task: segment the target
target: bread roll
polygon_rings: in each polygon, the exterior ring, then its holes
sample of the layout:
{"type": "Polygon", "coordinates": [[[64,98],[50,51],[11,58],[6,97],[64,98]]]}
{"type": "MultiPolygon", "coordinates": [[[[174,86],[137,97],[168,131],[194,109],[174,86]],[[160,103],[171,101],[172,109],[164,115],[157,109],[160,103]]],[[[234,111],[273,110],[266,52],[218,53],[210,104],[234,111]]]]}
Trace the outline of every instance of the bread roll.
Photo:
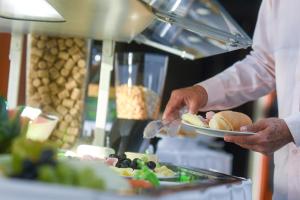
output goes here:
{"type": "Polygon", "coordinates": [[[186,113],[181,116],[182,120],[184,120],[184,121],[189,123],[190,124],[200,127],[208,127],[208,124],[202,120],[201,121],[201,116],[198,116],[190,113],[186,113]]]}
{"type": "Polygon", "coordinates": [[[232,131],[240,131],[240,127],[252,124],[252,120],[246,115],[242,113],[238,112],[228,111],[223,111],[216,113],[212,118],[209,123],[209,127],[215,129],[225,130],[232,131]]]}

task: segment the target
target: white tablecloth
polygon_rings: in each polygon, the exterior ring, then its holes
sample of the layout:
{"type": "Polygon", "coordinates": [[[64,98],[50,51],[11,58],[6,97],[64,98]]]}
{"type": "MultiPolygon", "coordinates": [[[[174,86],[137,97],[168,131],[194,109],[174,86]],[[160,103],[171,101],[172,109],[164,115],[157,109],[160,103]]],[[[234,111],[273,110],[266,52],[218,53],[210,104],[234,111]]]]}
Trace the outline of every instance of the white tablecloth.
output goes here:
{"type": "Polygon", "coordinates": [[[26,181],[20,181],[4,179],[0,178],[0,200],[5,200],[64,200],[68,199],[73,200],[118,200],[122,199],[127,200],[174,200],[174,199],[179,200],[252,200],[251,189],[252,186],[251,181],[247,180],[241,183],[237,184],[214,187],[208,189],[203,191],[199,190],[179,192],[166,195],[158,196],[120,196],[114,193],[107,193],[99,192],[92,190],[88,190],[79,188],[69,187],[51,184],[43,184],[36,182],[26,181]]]}
{"type": "Polygon", "coordinates": [[[190,167],[206,169],[213,170],[227,174],[231,174],[232,164],[232,155],[225,152],[210,149],[203,145],[199,145],[198,142],[199,139],[183,138],[173,137],[175,138],[164,138],[158,143],[157,154],[160,162],[172,163],[176,165],[190,167]]]}

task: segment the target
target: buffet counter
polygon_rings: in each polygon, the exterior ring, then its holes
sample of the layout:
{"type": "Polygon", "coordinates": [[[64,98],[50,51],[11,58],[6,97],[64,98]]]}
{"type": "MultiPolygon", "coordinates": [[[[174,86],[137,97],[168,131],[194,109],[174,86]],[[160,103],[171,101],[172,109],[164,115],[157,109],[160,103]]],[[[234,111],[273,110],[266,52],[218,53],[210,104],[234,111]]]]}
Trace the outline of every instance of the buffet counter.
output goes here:
{"type": "Polygon", "coordinates": [[[142,195],[120,195],[115,193],[99,192],[92,190],[64,186],[58,185],[41,183],[30,181],[23,181],[6,179],[0,178],[0,187],[1,199],[10,200],[15,200],[19,199],[26,200],[41,200],[39,199],[48,200],[66,200],[64,199],[81,200],[83,199],[88,200],[102,200],[107,199],[111,200],[118,199],[142,199],[146,200],[155,199],[166,200],[170,199],[185,200],[211,200],[215,199],[222,200],[251,200],[251,189],[252,185],[250,180],[244,180],[238,183],[228,184],[196,190],[188,190],[166,193],[157,194],[153,193],[142,195]]]}

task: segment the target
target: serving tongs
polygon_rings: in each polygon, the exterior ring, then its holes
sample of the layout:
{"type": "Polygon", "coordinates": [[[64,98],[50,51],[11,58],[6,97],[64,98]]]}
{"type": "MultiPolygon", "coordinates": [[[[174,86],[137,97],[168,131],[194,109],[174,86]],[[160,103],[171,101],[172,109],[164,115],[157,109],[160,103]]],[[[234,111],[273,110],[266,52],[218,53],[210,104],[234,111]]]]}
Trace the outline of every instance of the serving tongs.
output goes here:
{"type": "Polygon", "coordinates": [[[144,130],[143,135],[144,138],[153,138],[158,135],[175,136],[177,136],[176,135],[180,128],[181,122],[181,118],[182,114],[187,113],[188,111],[187,107],[183,107],[179,112],[179,117],[178,115],[177,119],[171,121],[163,120],[155,120],[148,123],[144,130]]]}

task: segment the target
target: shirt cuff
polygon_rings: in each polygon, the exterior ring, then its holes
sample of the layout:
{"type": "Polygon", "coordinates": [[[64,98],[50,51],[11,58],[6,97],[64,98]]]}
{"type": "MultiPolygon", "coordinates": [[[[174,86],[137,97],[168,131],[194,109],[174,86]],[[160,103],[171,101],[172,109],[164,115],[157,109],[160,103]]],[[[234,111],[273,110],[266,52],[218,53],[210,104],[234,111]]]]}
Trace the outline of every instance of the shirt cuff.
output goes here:
{"type": "Polygon", "coordinates": [[[203,87],[206,91],[208,96],[208,100],[206,105],[202,108],[201,107],[200,111],[205,111],[214,110],[214,109],[218,110],[218,105],[220,105],[222,101],[225,101],[225,92],[222,81],[220,78],[215,76],[205,81],[201,82],[195,85],[199,85],[203,87]]]}
{"type": "Polygon", "coordinates": [[[295,143],[297,147],[300,147],[300,113],[296,113],[298,114],[289,115],[291,116],[284,118],[284,120],[286,123],[293,137],[295,143]]]}

